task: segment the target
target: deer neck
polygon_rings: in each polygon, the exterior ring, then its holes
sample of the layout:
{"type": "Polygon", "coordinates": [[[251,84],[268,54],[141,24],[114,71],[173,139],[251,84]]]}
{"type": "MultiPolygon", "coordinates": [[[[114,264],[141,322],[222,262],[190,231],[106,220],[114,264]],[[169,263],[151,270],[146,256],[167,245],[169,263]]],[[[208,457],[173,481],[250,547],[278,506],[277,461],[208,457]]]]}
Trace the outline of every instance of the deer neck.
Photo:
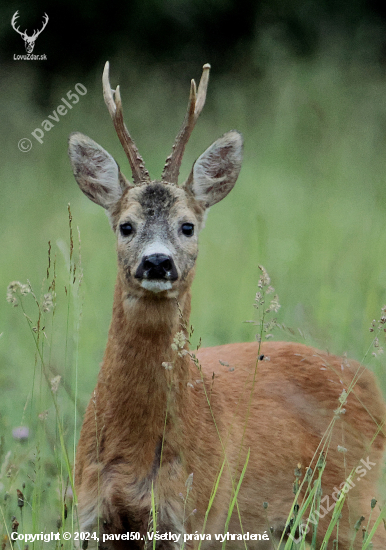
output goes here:
{"type": "Polygon", "coordinates": [[[115,357],[115,365],[110,361],[111,367],[120,369],[121,365],[119,359],[124,359],[134,353],[137,359],[131,358],[133,362],[131,368],[132,369],[137,365],[144,371],[143,360],[151,357],[158,362],[160,358],[157,353],[161,353],[162,361],[172,361],[173,352],[171,345],[176,334],[183,329],[183,325],[189,322],[191,303],[190,289],[188,288],[176,298],[163,298],[156,294],[148,293],[148,296],[139,298],[128,293],[118,276],[115,288],[114,297],[112,319],[109,331],[108,342],[108,348],[113,344],[113,349],[108,349],[115,357]],[[139,354],[140,348],[145,355],[139,354]],[[120,357],[120,353],[124,353],[124,357],[120,357]]]}
{"type": "Polygon", "coordinates": [[[98,382],[97,392],[101,397],[100,402],[103,406],[98,415],[100,425],[106,425],[103,437],[106,442],[105,449],[111,448],[111,442],[120,433],[120,448],[129,449],[143,466],[145,473],[153,463],[163,441],[163,447],[169,438],[177,445],[176,433],[180,432],[184,413],[190,401],[188,384],[192,376],[189,356],[178,350],[172,350],[172,346],[176,333],[182,330],[182,320],[188,323],[190,311],[190,291],[188,290],[177,299],[164,299],[151,295],[147,298],[136,298],[128,295],[118,277],[115,289],[112,318],[104,360],[98,382]],[[104,415],[108,417],[108,422],[103,419],[104,415]]]}

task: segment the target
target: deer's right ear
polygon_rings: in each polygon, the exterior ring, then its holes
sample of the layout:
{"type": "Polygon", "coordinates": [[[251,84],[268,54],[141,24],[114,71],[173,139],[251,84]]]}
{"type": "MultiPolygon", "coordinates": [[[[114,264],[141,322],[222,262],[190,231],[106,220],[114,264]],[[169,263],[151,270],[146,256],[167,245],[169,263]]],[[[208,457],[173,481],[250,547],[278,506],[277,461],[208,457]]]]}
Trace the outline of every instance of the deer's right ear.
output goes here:
{"type": "Polygon", "coordinates": [[[81,133],[76,132],[70,135],[69,142],[69,155],[75,178],[80,188],[87,197],[104,208],[109,209],[115,205],[121,197],[124,191],[129,185],[127,181],[120,171],[118,165],[112,156],[94,141],[81,133]]]}

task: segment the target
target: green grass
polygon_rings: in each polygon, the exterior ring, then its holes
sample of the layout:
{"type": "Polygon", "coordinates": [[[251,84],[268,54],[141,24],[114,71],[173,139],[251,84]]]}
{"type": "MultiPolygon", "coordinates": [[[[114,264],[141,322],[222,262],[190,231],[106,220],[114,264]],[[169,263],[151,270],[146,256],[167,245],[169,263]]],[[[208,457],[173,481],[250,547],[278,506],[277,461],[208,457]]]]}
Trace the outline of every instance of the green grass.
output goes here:
{"type": "MultiPolygon", "coordinates": [[[[201,241],[193,292],[192,317],[196,338],[201,337],[205,346],[254,339],[253,327],[242,322],[253,317],[253,301],[261,263],[267,268],[280,299],[279,322],[300,331],[296,339],[361,360],[371,342],[370,325],[386,301],[386,83],[380,66],[340,51],[324,51],[312,60],[285,60],[270,65],[263,77],[241,81],[231,76],[219,78],[213,68],[206,106],[185,154],[181,180],[186,177],[195,158],[221,134],[236,127],[245,137],[245,161],[236,187],[224,201],[211,209],[201,241]]],[[[60,428],[72,461],[75,429],[79,429],[82,413],[92,391],[103,354],[110,319],[115,271],[114,239],[103,210],[86,199],[76,186],[67,157],[67,135],[76,129],[88,134],[115,156],[128,177],[130,173],[102,99],[99,73],[93,81],[84,81],[89,93],[45,135],[43,145],[30,136],[76,82],[59,80],[49,110],[35,107],[29,86],[33,73],[8,73],[0,84],[3,99],[0,112],[4,127],[0,137],[1,219],[0,356],[1,368],[0,432],[3,438],[1,464],[10,450],[11,454],[0,478],[0,502],[7,517],[19,514],[15,492],[25,483],[25,497],[30,503],[39,498],[39,517],[24,513],[25,520],[51,531],[62,513],[59,486],[67,483],[67,468],[63,457],[60,428]],[[9,281],[29,279],[38,297],[46,274],[48,241],[52,246],[51,263],[56,256],[56,311],[46,316],[45,365],[64,376],[57,394],[58,415],[45,380],[30,328],[20,309],[15,309],[4,300],[9,281]],[[81,236],[81,263],[84,273],[80,288],[69,285],[69,236],[67,204],[71,202],[76,263],[78,259],[77,226],[81,236]],[[12,428],[23,424],[31,428],[30,442],[22,444],[12,440],[12,428]],[[33,151],[23,154],[16,146],[21,137],[32,138],[33,151]],[[79,405],[76,418],[73,397],[76,380],[79,405]],[[47,409],[49,414],[45,424],[37,416],[47,409]],[[11,493],[4,505],[4,490],[11,493]],[[71,388],[71,397],[63,386],[71,388]]],[[[159,177],[184,113],[189,85],[170,78],[166,67],[141,72],[137,66],[111,62],[111,85],[120,81],[126,121],[153,178],[159,177]]],[[[38,312],[30,296],[25,297],[26,311],[34,321],[38,312]]],[[[377,358],[370,366],[380,375],[383,365],[377,358]]]]}

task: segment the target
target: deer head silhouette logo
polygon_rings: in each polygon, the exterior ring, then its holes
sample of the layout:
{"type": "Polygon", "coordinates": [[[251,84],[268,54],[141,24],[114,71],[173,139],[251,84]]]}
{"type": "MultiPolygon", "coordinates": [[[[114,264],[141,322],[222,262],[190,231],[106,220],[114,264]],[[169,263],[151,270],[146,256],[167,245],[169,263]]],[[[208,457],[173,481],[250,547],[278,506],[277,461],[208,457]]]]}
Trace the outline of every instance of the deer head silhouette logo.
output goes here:
{"type": "Polygon", "coordinates": [[[47,25],[49,19],[46,13],[44,15],[42,28],[39,30],[34,30],[32,36],[27,35],[27,29],[23,32],[19,31],[19,27],[16,27],[16,21],[19,16],[17,10],[12,18],[11,24],[14,30],[19,34],[20,34],[25,43],[26,53],[32,53],[34,48],[36,39],[41,33],[47,25]]]}

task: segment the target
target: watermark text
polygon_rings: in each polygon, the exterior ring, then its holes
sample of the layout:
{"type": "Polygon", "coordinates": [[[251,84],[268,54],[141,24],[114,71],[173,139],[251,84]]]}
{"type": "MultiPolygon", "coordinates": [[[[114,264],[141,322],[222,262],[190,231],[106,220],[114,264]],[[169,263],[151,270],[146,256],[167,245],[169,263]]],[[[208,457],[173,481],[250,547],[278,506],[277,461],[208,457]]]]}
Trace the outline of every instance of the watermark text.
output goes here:
{"type": "MultiPolygon", "coordinates": [[[[48,132],[60,121],[61,117],[63,117],[79,102],[80,98],[79,96],[83,96],[87,94],[87,87],[80,83],[77,83],[74,87],[76,93],[71,90],[67,92],[66,96],[61,98],[62,103],[57,106],[47,118],[41,123],[40,127],[35,128],[31,133],[32,137],[41,144],[43,144],[45,135],[48,132]]],[[[22,138],[18,143],[19,150],[23,152],[29,152],[32,148],[32,141],[28,138],[22,138]]]]}

